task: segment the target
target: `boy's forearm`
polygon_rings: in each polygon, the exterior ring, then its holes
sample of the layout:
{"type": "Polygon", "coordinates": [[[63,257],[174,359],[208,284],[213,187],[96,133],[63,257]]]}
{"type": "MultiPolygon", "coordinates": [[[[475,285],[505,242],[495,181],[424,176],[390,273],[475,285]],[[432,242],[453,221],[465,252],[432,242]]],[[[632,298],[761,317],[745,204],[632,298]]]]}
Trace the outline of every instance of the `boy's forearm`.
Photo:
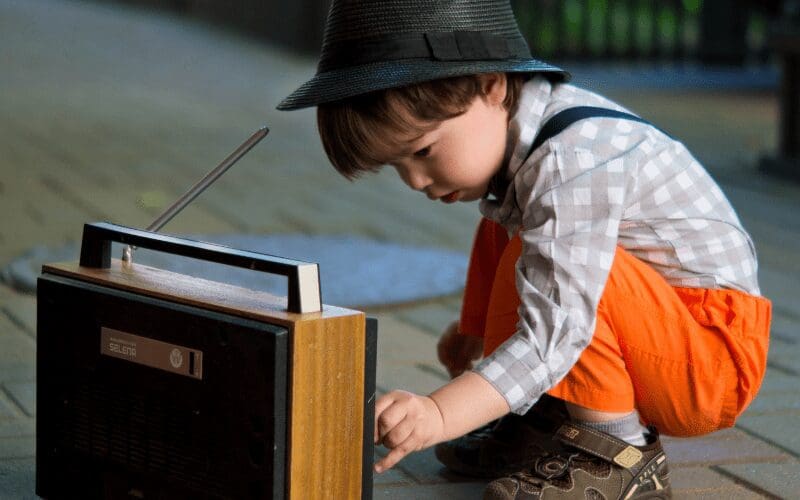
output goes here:
{"type": "Polygon", "coordinates": [[[441,412],[444,426],[444,433],[443,440],[449,440],[463,435],[483,425],[508,413],[510,409],[504,397],[487,381],[475,372],[467,371],[439,389],[433,392],[430,396],[436,404],[441,412]]]}

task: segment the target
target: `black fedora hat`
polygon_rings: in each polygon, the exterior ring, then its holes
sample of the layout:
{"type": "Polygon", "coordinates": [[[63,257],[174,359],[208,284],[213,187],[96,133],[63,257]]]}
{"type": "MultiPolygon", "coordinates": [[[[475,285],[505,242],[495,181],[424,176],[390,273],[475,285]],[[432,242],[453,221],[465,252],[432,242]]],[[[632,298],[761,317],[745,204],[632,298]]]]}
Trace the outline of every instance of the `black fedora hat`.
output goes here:
{"type": "Polygon", "coordinates": [[[282,101],[277,108],[281,110],[293,110],[340,100],[370,92],[443,78],[472,74],[495,72],[531,72],[548,73],[559,79],[569,79],[569,74],[559,68],[532,58],[529,48],[519,29],[508,0],[333,0],[326,23],[321,54],[315,76],[282,101]]]}

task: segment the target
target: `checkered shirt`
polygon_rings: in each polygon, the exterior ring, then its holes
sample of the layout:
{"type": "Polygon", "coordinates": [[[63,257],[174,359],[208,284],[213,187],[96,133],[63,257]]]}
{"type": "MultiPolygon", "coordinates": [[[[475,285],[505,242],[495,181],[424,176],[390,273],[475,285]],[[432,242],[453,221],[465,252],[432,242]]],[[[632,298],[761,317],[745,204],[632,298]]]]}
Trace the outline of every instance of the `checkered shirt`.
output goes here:
{"type": "Polygon", "coordinates": [[[509,144],[513,151],[508,165],[509,189],[501,201],[483,199],[480,207],[483,215],[503,225],[511,233],[519,231],[523,247],[516,268],[516,282],[521,302],[517,332],[474,369],[501,392],[514,412],[522,414],[566,375],[591,340],[596,322],[596,312],[618,245],[651,266],[672,286],[737,289],[758,296],[755,247],[720,188],[683,145],[648,124],[615,118],[592,118],[579,121],[543,144],[525,161],[525,156],[542,125],[559,111],[576,106],[596,106],[625,111],[622,107],[594,93],[566,84],[552,84],[539,77],[525,83],[517,112],[510,123],[509,144]]]}

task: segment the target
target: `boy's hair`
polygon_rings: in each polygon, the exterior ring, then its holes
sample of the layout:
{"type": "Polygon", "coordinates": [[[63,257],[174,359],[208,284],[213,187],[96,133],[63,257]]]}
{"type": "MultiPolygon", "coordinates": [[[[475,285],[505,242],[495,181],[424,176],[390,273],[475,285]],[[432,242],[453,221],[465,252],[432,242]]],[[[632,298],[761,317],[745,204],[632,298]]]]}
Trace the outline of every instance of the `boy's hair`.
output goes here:
{"type": "MultiPolygon", "coordinates": [[[[406,138],[411,134],[422,134],[436,127],[438,122],[458,116],[466,112],[470,103],[478,96],[484,97],[481,80],[477,74],[425,82],[408,86],[369,93],[342,101],[318,105],[317,114],[318,130],[326,153],[336,170],[351,181],[366,171],[375,172],[386,162],[386,158],[377,158],[374,152],[381,148],[396,146],[400,141],[391,141],[393,136],[406,138]],[[430,128],[420,131],[414,120],[430,124],[430,128]]],[[[519,95],[527,75],[516,73],[506,73],[507,86],[506,95],[503,105],[509,112],[509,118],[516,112],[519,95]]]]}

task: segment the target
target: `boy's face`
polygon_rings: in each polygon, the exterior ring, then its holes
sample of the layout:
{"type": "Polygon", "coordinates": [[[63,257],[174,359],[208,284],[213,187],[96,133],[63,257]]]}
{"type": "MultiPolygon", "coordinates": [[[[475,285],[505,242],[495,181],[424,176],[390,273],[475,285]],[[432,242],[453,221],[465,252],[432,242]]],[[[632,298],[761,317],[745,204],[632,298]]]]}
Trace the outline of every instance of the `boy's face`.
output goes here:
{"type": "Polygon", "coordinates": [[[503,105],[505,94],[505,79],[500,77],[493,84],[489,81],[486,96],[476,97],[464,114],[442,121],[432,130],[429,124],[420,122],[419,130],[426,131],[420,136],[402,140],[383,156],[390,159],[386,162],[394,167],[404,182],[412,189],[423,192],[431,199],[449,203],[478,200],[486,194],[491,179],[502,167],[506,151],[508,120],[508,112],[503,105]]]}

